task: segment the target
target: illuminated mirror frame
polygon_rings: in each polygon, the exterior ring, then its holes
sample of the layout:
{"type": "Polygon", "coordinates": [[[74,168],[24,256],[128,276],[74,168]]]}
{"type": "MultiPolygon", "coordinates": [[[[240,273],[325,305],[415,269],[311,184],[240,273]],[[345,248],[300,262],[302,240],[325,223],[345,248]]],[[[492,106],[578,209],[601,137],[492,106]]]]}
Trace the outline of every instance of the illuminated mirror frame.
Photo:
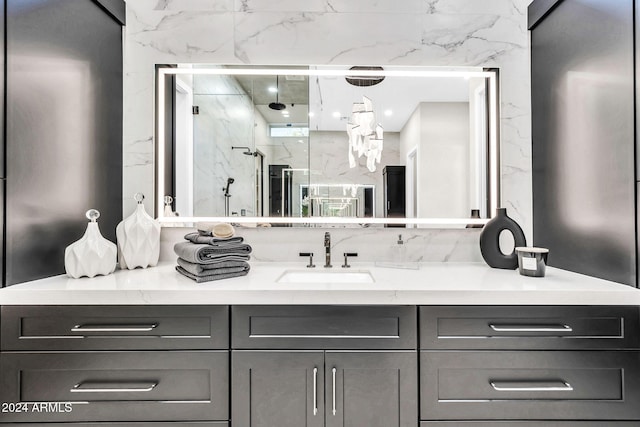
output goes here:
{"type": "MultiPolygon", "coordinates": [[[[156,140],[155,151],[156,167],[155,181],[156,209],[158,220],[162,223],[191,225],[199,221],[214,222],[292,224],[357,224],[361,225],[386,224],[411,224],[436,227],[443,226],[461,227],[467,225],[485,224],[490,218],[477,219],[467,218],[378,218],[306,217],[164,217],[164,185],[165,163],[164,153],[165,139],[165,80],[167,75],[189,74],[194,75],[290,75],[313,76],[334,76],[343,77],[354,74],[351,70],[308,69],[213,68],[173,68],[157,67],[156,128],[156,140]]],[[[492,218],[499,204],[500,196],[499,108],[498,69],[487,69],[481,71],[458,68],[436,69],[432,68],[417,70],[408,68],[400,70],[358,70],[357,75],[363,76],[408,77],[454,77],[469,78],[478,77],[488,79],[489,85],[488,125],[489,213],[492,218]]]]}

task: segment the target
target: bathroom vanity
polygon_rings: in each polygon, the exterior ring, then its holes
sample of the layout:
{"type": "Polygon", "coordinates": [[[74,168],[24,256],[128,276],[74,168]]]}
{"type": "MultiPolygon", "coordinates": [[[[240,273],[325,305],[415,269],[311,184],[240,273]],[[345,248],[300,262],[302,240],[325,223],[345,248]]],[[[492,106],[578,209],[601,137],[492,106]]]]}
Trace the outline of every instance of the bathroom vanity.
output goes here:
{"type": "Polygon", "coordinates": [[[76,425],[177,426],[342,426],[419,427],[512,425],[519,426],[631,426],[640,423],[640,293],[634,288],[551,268],[544,279],[523,277],[512,271],[494,270],[480,264],[422,264],[420,270],[399,270],[354,263],[353,272],[370,274],[374,283],[352,283],[342,269],[318,270],[326,279],[312,283],[282,283],[284,275],[307,271],[298,264],[254,263],[248,277],[197,285],[176,273],[170,263],[146,270],[120,271],[111,276],[75,280],[60,276],[27,283],[1,290],[0,419],[6,425],[32,426],[44,422],[76,425]],[[34,406],[34,402],[59,402],[58,406],[34,406]]]}

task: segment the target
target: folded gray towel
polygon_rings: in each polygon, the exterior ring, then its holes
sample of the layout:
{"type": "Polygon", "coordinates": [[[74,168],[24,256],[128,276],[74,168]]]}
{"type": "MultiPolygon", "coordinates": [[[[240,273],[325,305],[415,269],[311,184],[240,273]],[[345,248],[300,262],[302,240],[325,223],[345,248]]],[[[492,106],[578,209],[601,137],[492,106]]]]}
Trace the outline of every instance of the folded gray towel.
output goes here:
{"type": "Polygon", "coordinates": [[[174,251],[178,257],[195,264],[207,264],[217,262],[224,259],[229,256],[244,257],[248,260],[252,249],[249,245],[241,243],[228,244],[221,246],[206,244],[196,244],[189,242],[180,242],[174,245],[174,251]]]}
{"type": "MultiPolygon", "coordinates": [[[[248,270],[239,271],[235,272],[228,272],[224,273],[220,272],[217,274],[213,274],[202,276],[195,275],[187,271],[180,266],[176,266],[176,271],[185,276],[199,283],[211,281],[221,280],[229,278],[238,277],[244,276],[248,274],[248,270]]],[[[214,272],[217,270],[213,269],[208,271],[214,272]]]]}
{"type": "Polygon", "coordinates": [[[189,262],[181,258],[177,258],[178,265],[191,274],[198,276],[202,275],[204,276],[208,275],[249,270],[251,266],[245,261],[249,257],[230,255],[209,264],[197,264],[189,262]]]}
{"type": "Polygon", "coordinates": [[[193,232],[185,235],[184,238],[188,241],[198,244],[209,244],[217,246],[222,246],[238,244],[243,242],[245,240],[241,237],[219,238],[211,236],[211,233],[205,234],[198,232],[193,232]]]}

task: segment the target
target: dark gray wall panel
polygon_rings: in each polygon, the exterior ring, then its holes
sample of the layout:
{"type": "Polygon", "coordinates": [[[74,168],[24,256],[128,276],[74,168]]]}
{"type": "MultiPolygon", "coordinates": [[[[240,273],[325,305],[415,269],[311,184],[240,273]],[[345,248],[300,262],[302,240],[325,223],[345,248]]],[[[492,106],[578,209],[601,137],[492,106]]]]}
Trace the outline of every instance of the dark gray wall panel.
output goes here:
{"type": "Polygon", "coordinates": [[[531,34],[532,48],[532,107],[534,240],[536,245],[550,248],[549,265],[632,285],[636,283],[634,131],[634,54],[633,1],[564,0],[534,28],[531,34]]]}
{"type": "Polygon", "coordinates": [[[563,0],[534,0],[528,7],[528,28],[531,29],[550,12],[556,6],[563,0]]]}
{"type": "Polygon", "coordinates": [[[91,0],[30,0],[9,0],[7,4],[7,191],[6,227],[7,285],[63,273],[65,247],[82,236],[86,227],[85,211],[90,208],[99,209],[102,215],[99,221],[103,236],[115,242],[115,228],[122,214],[122,30],[120,25],[91,0]]]}
{"type": "Polygon", "coordinates": [[[122,0],[92,0],[101,7],[115,19],[116,19],[118,23],[124,25],[126,21],[126,3],[122,0]]]}

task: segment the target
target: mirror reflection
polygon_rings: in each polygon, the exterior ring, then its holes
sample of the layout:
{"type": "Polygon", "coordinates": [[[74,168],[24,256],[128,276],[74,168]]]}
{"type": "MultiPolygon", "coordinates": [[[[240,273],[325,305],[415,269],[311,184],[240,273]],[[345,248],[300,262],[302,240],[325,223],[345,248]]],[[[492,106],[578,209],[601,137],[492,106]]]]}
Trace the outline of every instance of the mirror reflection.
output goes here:
{"type": "Polygon", "coordinates": [[[174,209],[183,217],[376,218],[486,218],[490,203],[491,117],[497,118],[497,112],[489,110],[490,73],[479,69],[444,71],[373,67],[309,67],[265,68],[205,66],[172,67],[159,102],[162,106],[164,167],[158,171],[164,194],[174,196],[174,209]]]}

